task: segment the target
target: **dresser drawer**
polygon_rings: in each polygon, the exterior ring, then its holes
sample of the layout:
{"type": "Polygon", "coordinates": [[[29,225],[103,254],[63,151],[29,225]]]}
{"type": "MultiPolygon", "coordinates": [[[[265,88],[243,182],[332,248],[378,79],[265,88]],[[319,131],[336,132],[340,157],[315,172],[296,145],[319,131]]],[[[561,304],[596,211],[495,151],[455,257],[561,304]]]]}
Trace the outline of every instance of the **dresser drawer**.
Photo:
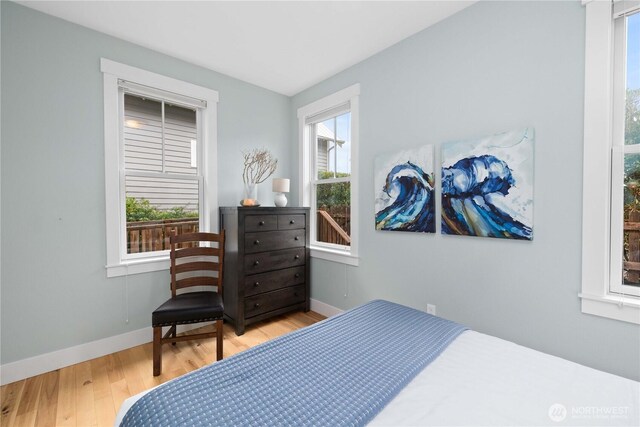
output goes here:
{"type": "Polygon", "coordinates": [[[245,296],[249,296],[279,289],[304,283],[305,281],[305,266],[290,268],[273,271],[267,273],[257,274],[245,277],[244,282],[245,296]]]}
{"type": "Polygon", "coordinates": [[[245,217],[245,229],[247,232],[262,231],[267,231],[276,230],[278,227],[278,215],[249,215],[245,217]]]}
{"type": "Polygon", "coordinates": [[[277,216],[277,226],[279,230],[301,229],[305,229],[305,215],[297,214],[281,214],[277,216]]]}
{"type": "Polygon", "coordinates": [[[254,274],[273,270],[299,266],[305,264],[305,257],[306,249],[303,247],[301,248],[254,254],[247,254],[244,259],[244,274],[254,274]]]}
{"type": "Polygon", "coordinates": [[[257,233],[246,233],[244,238],[245,246],[245,253],[247,254],[266,251],[270,251],[284,249],[288,248],[303,247],[305,246],[305,230],[288,230],[286,231],[272,231],[257,233]]]}
{"type": "Polygon", "coordinates": [[[245,316],[250,317],[265,313],[299,303],[306,301],[305,300],[305,289],[304,285],[298,285],[296,286],[282,289],[260,294],[245,298],[245,316]]]}

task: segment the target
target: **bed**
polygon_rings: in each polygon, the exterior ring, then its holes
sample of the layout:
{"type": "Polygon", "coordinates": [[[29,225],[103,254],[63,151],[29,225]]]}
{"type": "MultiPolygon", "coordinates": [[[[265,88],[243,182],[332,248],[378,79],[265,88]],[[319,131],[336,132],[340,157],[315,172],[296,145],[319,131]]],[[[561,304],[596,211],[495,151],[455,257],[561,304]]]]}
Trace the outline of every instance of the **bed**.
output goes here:
{"type": "Polygon", "coordinates": [[[640,383],[589,368],[468,329],[461,325],[392,302],[376,300],[213,364],[128,399],[123,404],[116,418],[116,426],[163,425],[364,425],[382,426],[413,425],[606,425],[640,426],[640,383]]]}

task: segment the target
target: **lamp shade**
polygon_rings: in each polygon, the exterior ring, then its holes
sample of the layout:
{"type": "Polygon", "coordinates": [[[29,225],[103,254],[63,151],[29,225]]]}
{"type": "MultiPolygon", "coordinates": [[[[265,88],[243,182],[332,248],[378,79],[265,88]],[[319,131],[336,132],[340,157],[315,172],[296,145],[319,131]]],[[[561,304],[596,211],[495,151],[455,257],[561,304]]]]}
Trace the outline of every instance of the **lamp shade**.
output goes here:
{"type": "Polygon", "coordinates": [[[274,178],[272,181],[272,192],[288,193],[290,190],[290,181],[289,179],[279,178],[274,178]]]}

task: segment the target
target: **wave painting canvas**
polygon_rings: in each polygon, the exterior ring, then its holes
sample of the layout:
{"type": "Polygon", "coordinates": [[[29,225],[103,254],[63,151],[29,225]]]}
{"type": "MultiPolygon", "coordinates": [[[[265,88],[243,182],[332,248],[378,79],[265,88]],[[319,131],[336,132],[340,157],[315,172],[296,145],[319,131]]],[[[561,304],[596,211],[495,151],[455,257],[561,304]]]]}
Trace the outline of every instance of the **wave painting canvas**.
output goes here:
{"type": "Polygon", "coordinates": [[[434,145],[426,145],[415,149],[377,156],[375,160],[374,177],[374,184],[376,192],[375,207],[375,216],[376,230],[435,233],[434,154],[434,145]]]}
{"type": "Polygon", "coordinates": [[[534,128],[527,128],[522,130],[507,132],[475,140],[453,142],[442,144],[442,234],[462,235],[527,240],[533,240],[533,180],[534,128]]]}

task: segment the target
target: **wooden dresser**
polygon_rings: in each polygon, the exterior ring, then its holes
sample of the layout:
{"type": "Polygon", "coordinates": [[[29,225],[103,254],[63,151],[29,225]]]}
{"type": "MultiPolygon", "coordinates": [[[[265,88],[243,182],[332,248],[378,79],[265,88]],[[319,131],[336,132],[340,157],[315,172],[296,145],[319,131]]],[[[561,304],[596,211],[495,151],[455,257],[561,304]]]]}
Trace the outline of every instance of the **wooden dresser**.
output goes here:
{"type": "Polygon", "coordinates": [[[220,207],[220,229],[225,229],[226,236],[223,283],[223,292],[225,311],[225,319],[234,324],[236,335],[242,335],[247,325],[293,310],[310,310],[309,240],[309,209],[293,207],[220,207]]]}

